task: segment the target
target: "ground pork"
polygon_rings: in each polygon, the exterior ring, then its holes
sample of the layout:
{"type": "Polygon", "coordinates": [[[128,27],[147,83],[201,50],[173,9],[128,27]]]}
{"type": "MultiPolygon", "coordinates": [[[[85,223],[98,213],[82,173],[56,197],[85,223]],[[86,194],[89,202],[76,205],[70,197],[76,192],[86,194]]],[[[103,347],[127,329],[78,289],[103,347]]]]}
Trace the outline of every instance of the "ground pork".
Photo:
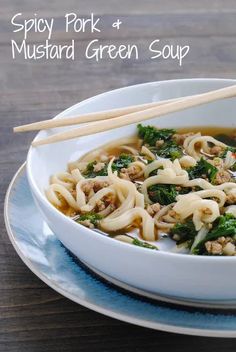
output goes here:
{"type": "Polygon", "coordinates": [[[110,207],[110,212],[114,210],[116,208],[115,205],[115,197],[112,195],[108,195],[102,199],[99,199],[96,203],[96,212],[100,212],[107,208],[109,205],[110,207]]]}
{"type": "Polygon", "coordinates": [[[137,176],[140,172],[140,168],[134,165],[132,165],[127,168],[122,168],[119,176],[123,179],[129,180],[133,180],[137,178],[137,176]]]}
{"type": "Polygon", "coordinates": [[[212,241],[208,241],[205,243],[205,247],[208,253],[214,255],[223,255],[221,254],[230,255],[235,255],[235,245],[231,242],[233,242],[233,239],[231,237],[227,237],[221,236],[216,240],[212,241]]]}
{"type": "Polygon", "coordinates": [[[99,180],[89,180],[89,181],[83,184],[82,187],[81,186],[83,192],[87,195],[91,193],[91,191],[94,191],[95,193],[101,189],[109,186],[109,183],[105,181],[99,180]]]}
{"type": "Polygon", "coordinates": [[[214,145],[216,146],[213,146],[212,149],[211,147],[209,152],[211,155],[215,155],[218,156],[222,153],[223,149],[222,147],[218,146],[214,145]]]}
{"type": "Polygon", "coordinates": [[[229,172],[226,171],[222,169],[218,171],[215,178],[215,183],[218,185],[222,184],[226,182],[230,182],[231,180],[231,174],[230,176],[229,172]]]}

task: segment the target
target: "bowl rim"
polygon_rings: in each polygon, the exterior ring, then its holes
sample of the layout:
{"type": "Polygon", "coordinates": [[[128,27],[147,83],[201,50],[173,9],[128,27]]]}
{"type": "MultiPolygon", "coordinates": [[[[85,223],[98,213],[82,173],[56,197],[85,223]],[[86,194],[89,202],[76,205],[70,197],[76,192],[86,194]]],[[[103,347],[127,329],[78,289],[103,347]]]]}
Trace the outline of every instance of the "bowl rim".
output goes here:
{"type": "MultiPolygon", "coordinates": [[[[155,251],[150,249],[137,246],[126,245],[128,244],[121,241],[114,241],[114,239],[108,236],[103,236],[88,228],[74,221],[70,218],[62,213],[49,202],[46,197],[39,189],[35,180],[31,172],[31,164],[33,156],[34,147],[30,146],[27,154],[26,163],[26,171],[30,187],[35,194],[49,211],[54,213],[57,218],[60,218],[70,226],[75,226],[83,232],[86,232],[86,236],[94,237],[95,236],[101,241],[113,244],[113,246],[119,247],[125,251],[134,251],[145,253],[150,256],[155,256],[175,258],[180,258],[177,260],[193,260],[203,264],[206,262],[217,263],[221,262],[228,263],[236,260],[236,256],[215,256],[192,255],[187,253],[178,253],[159,250],[155,251]]],[[[88,104],[97,98],[111,95],[114,93],[118,93],[125,90],[131,90],[135,88],[149,86],[156,84],[185,82],[187,83],[192,82],[215,82],[236,83],[236,79],[220,78],[185,78],[183,79],[178,79],[154,81],[131,85],[111,90],[98,94],[74,104],[53,117],[53,119],[66,117],[73,109],[82,107],[88,104]]],[[[33,141],[39,140],[41,131],[39,131],[34,138],[33,141]]]]}

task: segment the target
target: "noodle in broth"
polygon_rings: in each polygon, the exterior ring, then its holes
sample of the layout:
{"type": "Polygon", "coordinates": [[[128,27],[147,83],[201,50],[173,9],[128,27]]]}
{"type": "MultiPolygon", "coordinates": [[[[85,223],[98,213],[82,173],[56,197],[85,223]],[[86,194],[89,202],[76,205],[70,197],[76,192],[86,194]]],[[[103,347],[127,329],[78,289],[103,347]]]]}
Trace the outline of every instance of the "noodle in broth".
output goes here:
{"type": "Polygon", "coordinates": [[[187,130],[159,129],[155,127],[138,125],[138,136],[120,139],[90,152],[77,161],[69,163],[67,171],[52,176],[46,194],[47,198],[55,207],[68,216],[75,217],[77,222],[92,229],[97,228],[114,236],[117,240],[152,249],[158,249],[151,243],[158,240],[163,232],[174,241],[178,247],[184,247],[189,253],[197,255],[236,255],[236,184],[235,180],[236,168],[236,141],[234,131],[211,128],[202,128],[187,130]],[[136,229],[140,236],[133,237],[131,232],[136,229]]]}

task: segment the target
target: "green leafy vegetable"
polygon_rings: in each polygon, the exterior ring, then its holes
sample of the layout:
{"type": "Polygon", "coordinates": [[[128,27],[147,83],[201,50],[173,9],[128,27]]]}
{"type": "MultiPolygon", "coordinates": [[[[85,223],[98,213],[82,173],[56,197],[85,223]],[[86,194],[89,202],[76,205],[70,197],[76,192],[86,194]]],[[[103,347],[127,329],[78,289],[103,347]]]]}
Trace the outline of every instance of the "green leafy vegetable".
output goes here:
{"type": "Polygon", "coordinates": [[[135,238],[132,242],[132,244],[137,246],[150,249],[157,250],[159,249],[155,246],[143,241],[141,241],[135,238]]]}
{"type": "Polygon", "coordinates": [[[192,220],[188,220],[184,223],[176,223],[174,227],[172,228],[170,232],[170,236],[175,240],[178,245],[187,241],[189,249],[191,247],[195,237],[197,234],[197,232],[193,223],[192,220]]]}
{"type": "Polygon", "coordinates": [[[154,153],[161,157],[166,158],[170,158],[171,160],[175,160],[176,158],[180,158],[182,155],[182,150],[180,146],[178,146],[176,142],[171,139],[172,137],[176,132],[174,129],[158,129],[152,126],[143,126],[140,124],[136,127],[138,127],[138,136],[142,139],[143,139],[144,144],[148,144],[151,148],[149,149],[154,153]],[[163,140],[163,144],[159,146],[156,146],[156,142],[161,140],[162,142],[163,140]]]}
{"type": "Polygon", "coordinates": [[[210,235],[212,240],[221,236],[231,236],[235,234],[236,234],[236,219],[234,215],[229,213],[226,214],[221,216],[217,218],[213,224],[213,227],[211,231],[208,235],[209,237],[210,235]]]}
{"type": "Polygon", "coordinates": [[[161,204],[162,205],[167,205],[171,203],[175,202],[176,197],[178,194],[177,190],[175,185],[167,184],[156,184],[149,187],[148,186],[148,190],[149,198],[150,198],[152,202],[161,204]]]}
{"type": "Polygon", "coordinates": [[[134,161],[134,157],[128,154],[122,154],[118,157],[120,158],[115,159],[112,165],[112,170],[114,171],[118,171],[118,172],[123,168],[128,168],[131,162],[132,163],[134,161]]]}
{"type": "MultiPolygon", "coordinates": [[[[187,194],[191,192],[192,190],[192,188],[188,187],[181,187],[178,191],[178,193],[184,195],[182,194],[187,194]]],[[[199,190],[201,190],[200,188],[199,190]]]]}
{"type": "Polygon", "coordinates": [[[182,155],[182,149],[175,141],[171,140],[170,140],[168,141],[167,141],[162,145],[159,147],[150,147],[149,149],[155,154],[160,157],[164,158],[168,158],[172,160],[172,161],[181,157],[182,155]]]}
{"type": "Polygon", "coordinates": [[[231,214],[226,214],[217,218],[213,224],[213,228],[212,229],[202,241],[198,243],[193,252],[193,254],[203,254],[206,252],[205,247],[205,243],[208,241],[212,241],[217,239],[222,236],[228,236],[230,237],[236,235],[236,218],[231,214]]]}
{"type": "Polygon", "coordinates": [[[86,169],[83,173],[83,176],[86,178],[93,178],[97,176],[107,176],[107,164],[105,164],[104,168],[103,168],[99,171],[94,171],[94,167],[97,163],[97,161],[95,161],[88,164],[86,169]]]}
{"type": "Polygon", "coordinates": [[[166,142],[163,145],[156,149],[156,151],[155,151],[158,156],[164,158],[168,158],[172,160],[172,161],[181,157],[182,155],[182,150],[180,146],[174,141],[171,140],[166,142]]]}
{"type": "Polygon", "coordinates": [[[201,158],[200,161],[197,162],[196,166],[192,167],[188,169],[189,178],[191,179],[207,177],[208,178],[210,182],[214,182],[215,177],[218,171],[218,169],[214,166],[205,160],[206,159],[201,158]]]}
{"type": "MultiPolygon", "coordinates": [[[[98,165],[97,164],[97,161],[95,161],[88,164],[86,169],[83,173],[83,176],[86,178],[93,178],[97,176],[106,176],[108,175],[107,171],[108,163],[104,163],[104,166],[101,170],[97,171],[94,170],[94,166],[98,165]]],[[[118,174],[122,168],[127,168],[130,164],[130,163],[134,161],[134,160],[133,156],[126,154],[122,154],[117,158],[115,159],[112,165],[112,170],[114,171],[118,171],[118,174]]]]}
{"type": "Polygon", "coordinates": [[[149,198],[150,198],[152,202],[161,204],[162,205],[167,205],[172,203],[176,201],[176,197],[180,194],[185,194],[190,193],[192,189],[188,187],[182,187],[170,184],[156,184],[149,187],[148,186],[148,190],[149,198]]]}
{"type": "Polygon", "coordinates": [[[80,215],[80,216],[76,221],[76,222],[80,222],[79,223],[83,221],[88,220],[96,227],[98,226],[99,221],[103,218],[100,214],[92,213],[86,213],[88,214],[84,214],[80,215]]]}
{"type": "Polygon", "coordinates": [[[140,124],[137,125],[138,130],[138,134],[139,138],[143,139],[145,145],[146,144],[147,144],[151,146],[155,146],[157,141],[160,140],[166,141],[170,139],[176,132],[174,129],[158,129],[152,126],[144,126],[140,124]]]}

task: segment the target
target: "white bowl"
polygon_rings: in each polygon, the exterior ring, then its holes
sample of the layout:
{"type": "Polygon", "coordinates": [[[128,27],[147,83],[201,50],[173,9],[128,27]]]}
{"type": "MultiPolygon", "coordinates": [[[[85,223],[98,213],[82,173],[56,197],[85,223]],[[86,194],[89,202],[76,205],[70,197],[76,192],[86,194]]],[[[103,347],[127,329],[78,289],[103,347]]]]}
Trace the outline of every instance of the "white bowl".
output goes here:
{"type": "MultiPolygon", "coordinates": [[[[87,152],[103,144],[118,138],[134,134],[136,130],[136,125],[131,125],[126,127],[81,138],[35,148],[30,148],[27,160],[27,175],[35,201],[49,226],[67,248],[83,261],[96,268],[107,275],[138,288],[159,294],[191,299],[211,299],[224,300],[236,298],[236,282],[235,278],[236,257],[218,257],[196,256],[161,251],[154,251],[129,245],[98,234],[89,229],[78,224],[62,214],[49,203],[44,192],[48,185],[50,175],[65,170],[68,162],[78,158],[87,152]]],[[[206,79],[191,79],[156,82],[133,86],[101,94],[76,105],[60,114],[56,118],[65,118],[72,115],[108,109],[195,94],[235,84],[234,80],[206,79]]],[[[236,104],[236,99],[229,99],[190,109],[146,122],[160,127],[173,128],[210,125],[235,128],[236,104]]],[[[39,139],[55,133],[55,129],[40,132],[35,139],[39,139]]]]}

